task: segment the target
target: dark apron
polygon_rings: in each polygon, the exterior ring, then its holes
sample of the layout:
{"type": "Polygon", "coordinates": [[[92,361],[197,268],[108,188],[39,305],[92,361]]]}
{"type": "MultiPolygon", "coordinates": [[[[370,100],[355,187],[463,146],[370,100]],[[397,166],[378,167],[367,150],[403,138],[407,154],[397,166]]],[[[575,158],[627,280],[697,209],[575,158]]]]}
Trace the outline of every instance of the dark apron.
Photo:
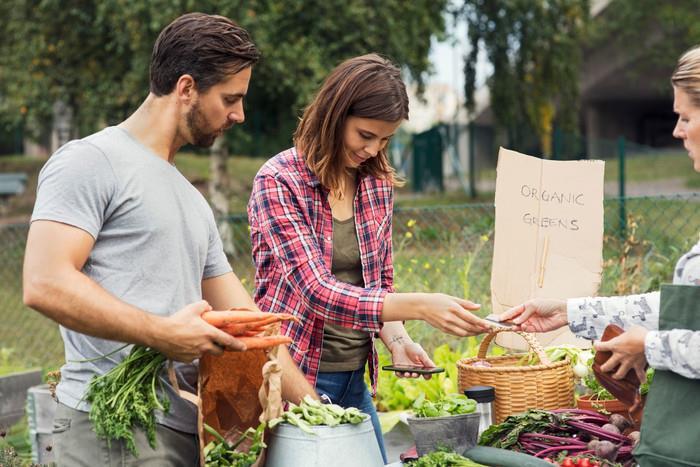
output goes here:
{"type": "MultiPolygon", "coordinates": [[[[700,466],[700,380],[686,378],[672,371],[656,370],[648,393],[641,428],[640,443],[633,453],[641,467],[689,466],[700,466]]],[[[660,299],[660,315],[659,330],[679,329],[700,330],[700,286],[676,285],[662,285],[660,299]]]]}

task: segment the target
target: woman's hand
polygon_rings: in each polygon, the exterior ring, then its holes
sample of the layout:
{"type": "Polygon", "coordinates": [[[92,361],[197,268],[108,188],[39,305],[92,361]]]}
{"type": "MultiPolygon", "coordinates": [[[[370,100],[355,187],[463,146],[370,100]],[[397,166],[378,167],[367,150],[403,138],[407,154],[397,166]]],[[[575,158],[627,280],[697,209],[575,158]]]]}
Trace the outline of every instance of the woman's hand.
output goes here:
{"type": "Polygon", "coordinates": [[[472,336],[488,332],[492,329],[490,324],[473,314],[472,311],[480,310],[480,305],[467,300],[440,293],[431,293],[425,295],[425,311],[421,318],[437,329],[450,334],[460,337],[472,336]]]}
{"type": "Polygon", "coordinates": [[[533,299],[506,311],[499,316],[501,321],[510,321],[517,325],[516,329],[528,332],[544,332],[558,329],[568,324],[566,302],[565,300],[551,299],[533,299]]]}
{"type": "Polygon", "coordinates": [[[612,376],[615,379],[623,379],[630,370],[634,370],[641,382],[646,381],[646,369],[647,363],[644,351],[645,345],[645,340],[648,330],[640,326],[634,326],[622,334],[608,341],[595,343],[594,348],[598,351],[608,351],[613,354],[601,368],[603,372],[615,372],[612,376]]]}
{"type": "MultiPolygon", "coordinates": [[[[406,343],[396,343],[390,347],[390,351],[392,355],[392,364],[395,366],[417,366],[431,368],[436,366],[421,346],[413,341],[406,343]]],[[[416,378],[422,376],[417,373],[402,373],[396,372],[398,377],[403,377],[416,378]]],[[[430,379],[432,375],[424,374],[424,379],[430,379]]]]}

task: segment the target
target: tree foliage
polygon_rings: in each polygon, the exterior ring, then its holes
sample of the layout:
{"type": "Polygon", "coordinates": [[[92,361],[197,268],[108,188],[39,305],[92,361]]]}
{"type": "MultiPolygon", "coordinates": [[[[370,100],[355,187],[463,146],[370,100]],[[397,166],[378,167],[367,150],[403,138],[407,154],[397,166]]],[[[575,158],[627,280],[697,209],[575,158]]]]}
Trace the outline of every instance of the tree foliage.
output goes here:
{"type": "Polygon", "coordinates": [[[589,0],[464,0],[454,12],[467,21],[470,48],[465,65],[465,90],[468,108],[473,110],[477,56],[480,49],[484,50],[487,58],[493,66],[493,74],[488,80],[491,97],[491,106],[497,124],[508,131],[509,144],[517,145],[523,136],[533,131],[538,135],[540,150],[546,153],[550,150],[552,127],[554,121],[564,128],[574,131],[577,122],[579,69],[583,42],[589,21],[589,0]]]}
{"type": "Polygon", "coordinates": [[[50,124],[52,103],[59,99],[72,106],[81,135],[122,119],[136,108],[148,92],[148,67],[152,45],[161,29],[180,14],[191,11],[221,14],[230,17],[248,29],[263,53],[262,61],[255,67],[247,101],[248,123],[230,136],[236,152],[270,152],[289,142],[299,112],[325,75],[342,60],[360,54],[376,52],[389,56],[406,70],[408,76],[420,84],[429,68],[428,55],[431,38],[444,32],[443,16],[446,0],[419,0],[408,2],[397,0],[247,0],[4,0],[0,6],[0,31],[4,39],[0,44],[0,119],[12,124],[23,121],[38,134],[50,124]]]}

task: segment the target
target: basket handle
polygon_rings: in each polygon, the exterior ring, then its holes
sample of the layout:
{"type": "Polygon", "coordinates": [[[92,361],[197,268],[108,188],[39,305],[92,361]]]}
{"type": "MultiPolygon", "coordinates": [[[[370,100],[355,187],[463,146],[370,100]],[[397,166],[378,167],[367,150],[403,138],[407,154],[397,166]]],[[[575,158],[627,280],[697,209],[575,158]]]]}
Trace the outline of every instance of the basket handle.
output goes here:
{"type": "Polygon", "coordinates": [[[485,336],[480,345],[477,356],[480,360],[485,358],[491,343],[498,333],[505,332],[511,332],[520,335],[537,355],[541,364],[549,365],[551,363],[540,343],[533,334],[521,331],[514,331],[504,328],[496,328],[498,329],[493,329],[485,336]]]}

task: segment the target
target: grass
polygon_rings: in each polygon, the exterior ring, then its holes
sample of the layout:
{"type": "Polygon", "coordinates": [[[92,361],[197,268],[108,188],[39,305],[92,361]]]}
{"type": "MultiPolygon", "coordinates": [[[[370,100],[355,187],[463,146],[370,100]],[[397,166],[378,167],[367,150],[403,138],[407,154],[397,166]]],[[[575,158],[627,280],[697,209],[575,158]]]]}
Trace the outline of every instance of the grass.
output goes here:
{"type": "Polygon", "coordinates": [[[5,467],[25,467],[31,465],[31,448],[27,418],[25,416],[22,420],[5,431],[0,427],[0,455],[0,466],[5,467]]]}
{"type": "MultiPolygon", "coordinates": [[[[663,153],[629,155],[626,161],[626,179],[628,183],[641,183],[647,181],[667,179],[683,179],[688,189],[700,188],[700,177],[695,173],[685,152],[661,152],[663,153]]],[[[5,217],[21,216],[28,217],[34,203],[37,175],[46,160],[17,155],[0,156],[0,172],[26,172],[28,176],[27,188],[24,194],[12,198],[7,202],[0,212],[5,217]]],[[[247,203],[252,187],[253,178],[266,159],[243,156],[230,156],[227,165],[231,197],[229,207],[231,213],[245,213],[247,203]]],[[[470,203],[493,202],[493,193],[479,193],[477,199],[472,199],[462,189],[443,193],[412,193],[409,187],[397,189],[396,204],[398,208],[418,207],[442,205],[457,205],[470,203]]],[[[207,155],[187,153],[177,154],[176,163],[179,170],[206,195],[208,189],[207,184],[210,179],[210,161],[207,155]]],[[[618,182],[619,167],[616,159],[606,159],[605,182],[618,182]]],[[[496,169],[483,169],[478,174],[479,180],[495,180],[496,169]]]]}
{"type": "MultiPolygon", "coordinates": [[[[17,155],[0,156],[0,172],[24,172],[28,174],[27,186],[23,194],[11,198],[0,207],[0,216],[7,218],[28,218],[34,205],[38,173],[46,161],[39,158],[33,158],[17,155]]],[[[256,158],[241,156],[230,156],[227,162],[227,169],[230,176],[229,184],[231,194],[229,208],[232,213],[245,212],[246,207],[252,186],[252,182],[256,173],[266,160],[262,158],[256,158]]],[[[207,184],[210,179],[210,161],[208,156],[191,153],[183,153],[176,156],[176,165],[186,178],[206,195],[208,189],[207,184]]]]}
{"type": "MultiPolygon", "coordinates": [[[[628,154],[625,160],[625,180],[629,183],[639,183],[649,181],[655,181],[667,179],[681,179],[686,180],[686,185],[690,187],[700,187],[700,177],[693,171],[692,163],[684,151],[669,151],[649,154],[628,154]]],[[[619,166],[618,159],[605,159],[605,182],[617,182],[619,178],[619,166]]],[[[479,180],[496,180],[496,168],[481,170],[479,176],[479,180]]]]}
{"type": "MultiPolygon", "coordinates": [[[[469,298],[482,304],[482,313],[490,311],[490,278],[493,249],[493,206],[490,202],[482,204],[465,204],[468,200],[463,192],[418,196],[398,190],[394,223],[394,247],[395,283],[399,291],[438,291],[469,298]]],[[[605,203],[606,239],[604,246],[605,265],[601,294],[621,293],[625,290],[651,290],[663,280],[670,280],[674,262],[697,237],[700,227],[697,215],[698,199],[689,201],[673,199],[638,198],[626,200],[624,214],[633,216],[628,222],[628,235],[633,225],[636,245],[626,245],[619,235],[621,206],[615,199],[605,203]],[[619,258],[631,257],[622,264],[619,258]]],[[[45,371],[55,369],[64,359],[57,325],[42,315],[23,306],[21,296],[21,266],[27,226],[23,224],[0,226],[0,256],[3,266],[0,270],[0,306],[3,310],[4,323],[0,328],[0,341],[2,347],[14,350],[11,363],[23,368],[41,366],[45,371]]],[[[689,161],[684,153],[630,158],[627,165],[629,181],[649,179],[654,173],[659,177],[676,177],[689,172],[689,161]]],[[[263,159],[234,156],[228,161],[231,178],[231,212],[244,212],[254,175],[263,163],[263,159]]],[[[244,215],[232,219],[236,252],[230,259],[234,269],[248,289],[252,292],[254,268],[252,264],[246,219],[244,215]]],[[[185,176],[204,191],[209,177],[209,159],[205,156],[185,153],[178,155],[177,164],[185,176]]],[[[19,156],[2,156],[0,160],[0,171],[27,171],[30,183],[36,183],[36,174],[45,161],[19,156]]],[[[458,346],[458,341],[437,333],[422,323],[410,323],[411,331],[428,348],[433,349],[445,342],[458,346]]],[[[13,206],[27,215],[31,209],[35,187],[30,186],[13,206]]],[[[608,163],[606,172],[614,171],[616,164],[608,163]]]]}
{"type": "MultiPolygon", "coordinates": [[[[685,179],[694,174],[691,162],[686,152],[676,151],[667,152],[648,154],[632,154],[627,156],[625,160],[625,177],[628,182],[637,182],[652,181],[664,179],[685,179]]],[[[606,160],[605,169],[605,181],[617,181],[619,177],[619,164],[617,159],[606,160]]]]}
{"type": "MultiPolygon", "coordinates": [[[[482,304],[481,314],[488,313],[491,307],[490,287],[491,261],[493,253],[493,206],[485,204],[421,208],[400,208],[394,215],[394,250],[395,284],[398,291],[442,292],[467,298],[482,304]]],[[[605,267],[600,293],[605,295],[653,290],[661,281],[670,281],[674,263],[698,237],[700,219],[696,214],[699,200],[638,198],[626,200],[625,206],[628,218],[626,236],[618,234],[620,205],[616,200],[608,200],[605,205],[606,233],[604,248],[605,267]]],[[[10,362],[26,368],[40,365],[45,370],[55,369],[63,360],[62,347],[57,325],[42,315],[23,306],[21,298],[21,263],[27,226],[0,228],[0,242],[6,246],[0,253],[4,266],[0,271],[0,301],[5,319],[0,329],[0,341],[3,347],[15,349],[10,362]]],[[[252,291],[254,273],[245,218],[232,219],[235,234],[236,254],[229,260],[248,290],[252,291]]],[[[458,346],[459,340],[436,332],[421,322],[408,323],[414,336],[428,349],[433,349],[444,343],[458,346]]]]}

